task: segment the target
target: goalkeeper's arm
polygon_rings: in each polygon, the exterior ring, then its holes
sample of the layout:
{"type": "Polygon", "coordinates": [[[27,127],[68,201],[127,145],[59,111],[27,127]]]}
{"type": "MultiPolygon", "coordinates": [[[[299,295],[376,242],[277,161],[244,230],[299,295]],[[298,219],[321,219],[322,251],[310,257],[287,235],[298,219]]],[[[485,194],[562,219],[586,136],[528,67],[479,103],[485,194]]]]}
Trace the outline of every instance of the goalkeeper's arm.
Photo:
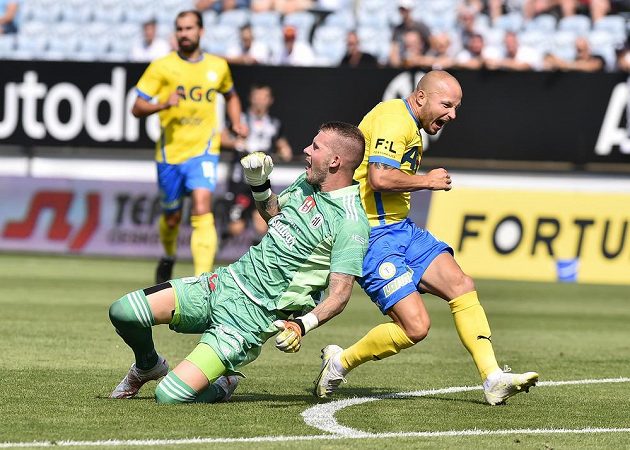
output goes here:
{"type": "Polygon", "coordinates": [[[280,212],[280,208],[277,195],[272,192],[269,179],[269,175],[273,169],[273,161],[271,157],[262,152],[254,152],[241,159],[245,181],[250,185],[257,209],[261,215],[267,222],[274,216],[280,212]]]}
{"type": "Polygon", "coordinates": [[[276,347],[282,351],[291,353],[299,351],[301,344],[301,339],[306,333],[334,317],[343,311],[349,300],[351,295],[355,277],[351,275],[336,272],[330,274],[329,289],[329,296],[319,304],[309,313],[303,316],[293,319],[285,321],[278,320],[273,323],[282,332],[276,336],[276,347]]]}

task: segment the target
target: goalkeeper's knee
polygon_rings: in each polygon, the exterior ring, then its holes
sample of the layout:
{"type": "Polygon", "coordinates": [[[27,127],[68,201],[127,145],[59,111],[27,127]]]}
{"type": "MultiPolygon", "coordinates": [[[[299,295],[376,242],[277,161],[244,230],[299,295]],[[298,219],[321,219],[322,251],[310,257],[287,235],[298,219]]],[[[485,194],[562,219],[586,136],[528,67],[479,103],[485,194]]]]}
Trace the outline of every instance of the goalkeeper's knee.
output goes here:
{"type": "Polygon", "coordinates": [[[112,304],[109,309],[109,319],[116,329],[121,330],[144,328],[149,328],[155,324],[153,315],[145,294],[141,289],[124,296],[112,304]]]}
{"type": "Polygon", "coordinates": [[[189,403],[194,402],[197,396],[197,392],[178,377],[172,370],[158,384],[155,391],[155,398],[157,403],[164,404],[172,404],[189,403]]]}

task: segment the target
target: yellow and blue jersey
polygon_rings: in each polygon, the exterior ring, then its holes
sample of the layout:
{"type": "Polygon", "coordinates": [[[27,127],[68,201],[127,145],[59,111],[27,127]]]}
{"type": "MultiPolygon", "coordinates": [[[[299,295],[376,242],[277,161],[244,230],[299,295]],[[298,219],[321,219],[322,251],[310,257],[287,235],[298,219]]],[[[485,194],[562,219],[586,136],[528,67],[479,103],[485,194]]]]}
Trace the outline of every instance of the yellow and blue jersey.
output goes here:
{"type": "Polygon", "coordinates": [[[156,99],[163,104],[174,91],[181,97],[178,105],[159,112],[161,131],[160,138],[156,144],[156,161],[172,164],[179,164],[191,158],[205,154],[219,154],[220,135],[215,101],[216,93],[226,94],[233,89],[233,81],[229,67],[225,59],[205,53],[199,61],[193,62],[183,59],[175,51],[152,62],[145,71],[136,86],[137,94],[146,100],[156,99]]]}
{"type": "Polygon", "coordinates": [[[354,177],[360,184],[360,195],[370,223],[371,227],[399,222],[407,218],[410,208],[410,192],[374,192],[368,181],[368,163],[381,163],[398,169],[408,174],[415,174],[419,166],[422,155],[422,139],[420,133],[420,126],[405,99],[394,99],[378,103],[364,118],[358,126],[365,136],[366,146],[364,158],[362,163],[355,172],[354,177]]]}

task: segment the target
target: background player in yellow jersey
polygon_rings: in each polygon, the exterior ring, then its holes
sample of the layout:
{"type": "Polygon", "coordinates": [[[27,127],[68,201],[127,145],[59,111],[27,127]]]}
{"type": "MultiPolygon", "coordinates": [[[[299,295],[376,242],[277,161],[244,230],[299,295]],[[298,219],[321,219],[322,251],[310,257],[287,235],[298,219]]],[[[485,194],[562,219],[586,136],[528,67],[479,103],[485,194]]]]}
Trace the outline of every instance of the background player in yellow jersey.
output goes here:
{"type": "Polygon", "coordinates": [[[478,300],[473,280],[463,272],[453,257],[453,250],[445,243],[437,240],[427,231],[418,227],[407,217],[410,209],[410,192],[424,189],[449,191],[452,182],[447,171],[441,167],[424,174],[416,174],[422,155],[421,128],[432,136],[454,119],[462,98],[462,90],[457,80],[445,71],[431,71],[422,78],[414,92],[405,99],[395,99],[380,103],[365,116],[359,126],[366,139],[366,150],[363,162],[354,175],[360,186],[361,198],[371,224],[370,242],[363,266],[364,277],[358,282],[384,314],[388,314],[393,321],[376,326],[355,344],[344,350],[335,344],[322,349],[322,368],[316,381],[315,395],[325,397],[336,389],[349,371],[370,360],[379,360],[393,355],[425,338],[430,328],[430,319],[420,294],[428,292],[448,301],[460,339],[472,356],[482,379],[486,401],[493,405],[501,403],[514,394],[527,390],[538,381],[538,373],[513,374],[499,368],[492,348],[490,328],[484,311],[478,300]]]}
{"type": "Polygon", "coordinates": [[[190,192],[192,200],[191,223],[192,227],[191,246],[195,275],[212,270],[217,243],[217,236],[211,207],[212,196],[217,180],[217,167],[219,159],[220,134],[215,101],[217,92],[223,94],[226,100],[226,110],[234,133],[240,136],[246,136],[247,128],[241,121],[241,103],[233,85],[231,73],[227,63],[224,59],[202,52],[199,45],[203,30],[202,18],[199,12],[190,10],[179,13],[175,21],[175,33],[179,50],[152,62],[141,77],[136,86],[138,96],[132,108],[133,116],[144,117],[156,113],[160,115],[161,135],[156,145],[156,160],[162,213],[159,223],[159,232],[165,255],[160,261],[156,273],[156,284],[171,279],[176,254],[177,242],[183,197],[190,192]]]}

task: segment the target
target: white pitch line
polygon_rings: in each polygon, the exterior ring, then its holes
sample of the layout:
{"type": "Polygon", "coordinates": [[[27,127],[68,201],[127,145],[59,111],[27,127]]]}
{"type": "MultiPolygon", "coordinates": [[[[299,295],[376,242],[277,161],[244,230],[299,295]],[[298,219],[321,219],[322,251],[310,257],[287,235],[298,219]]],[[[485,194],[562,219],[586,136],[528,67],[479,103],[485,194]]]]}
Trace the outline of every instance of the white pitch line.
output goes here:
{"type": "Polygon", "coordinates": [[[178,445],[238,443],[281,442],[326,440],[365,439],[379,439],[421,437],[431,438],[436,437],[490,436],[501,435],[583,434],[608,433],[630,433],[630,428],[593,428],[573,429],[543,428],[541,429],[523,429],[483,430],[475,429],[442,431],[382,433],[349,436],[337,435],[272,436],[265,436],[246,438],[202,438],[147,440],[110,440],[88,441],[44,441],[4,443],[0,443],[0,448],[67,447],[114,447],[145,446],[178,445]]]}
{"type": "MultiPolygon", "coordinates": [[[[388,438],[480,436],[532,434],[582,434],[605,433],[630,433],[630,428],[590,428],[576,429],[554,428],[487,430],[476,429],[436,431],[384,433],[371,433],[340,426],[333,417],[335,412],[345,407],[388,398],[409,397],[415,397],[480,390],[481,386],[465,386],[398,393],[379,396],[347,399],[320,405],[305,410],[302,414],[307,424],[317,427],[311,423],[325,423],[328,428],[336,430],[331,434],[295,436],[264,436],[245,438],[206,438],[139,440],[53,441],[9,442],[0,443],[0,449],[20,448],[73,447],[111,447],[178,445],[234,443],[283,442],[300,441],[333,440],[352,439],[384,439],[388,438]],[[322,422],[317,422],[314,417],[318,417],[322,422]]],[[[554,386],[584,384],[619,383],[630,382],[630,378],[615,378],[540,382],[537,386],[554,386]]]]}
{"type": "MultiPolygon", "coordinates": [[[[345,399],[317,405],[305,410],[302,415],[306,424],[325,432],[351,437],[351,436],[372,437],[372,434],[359,430],[344,426],[338,423],[334,416],[336,412],[344,408],[378,400],[405,397],[422,397],[434,395],[456,393],[477,390],[482,390],[482,386],[463,386],[440,389],[435,389],[407,392],[396,393],[370,397],[360,397],[345,399]]],[[[537,383],[537,386],[554,386],[584,384],[617,383],[630,382],[630,378],[621,378],[592,379],[561,381],[549,381],[537,383]]]]}

